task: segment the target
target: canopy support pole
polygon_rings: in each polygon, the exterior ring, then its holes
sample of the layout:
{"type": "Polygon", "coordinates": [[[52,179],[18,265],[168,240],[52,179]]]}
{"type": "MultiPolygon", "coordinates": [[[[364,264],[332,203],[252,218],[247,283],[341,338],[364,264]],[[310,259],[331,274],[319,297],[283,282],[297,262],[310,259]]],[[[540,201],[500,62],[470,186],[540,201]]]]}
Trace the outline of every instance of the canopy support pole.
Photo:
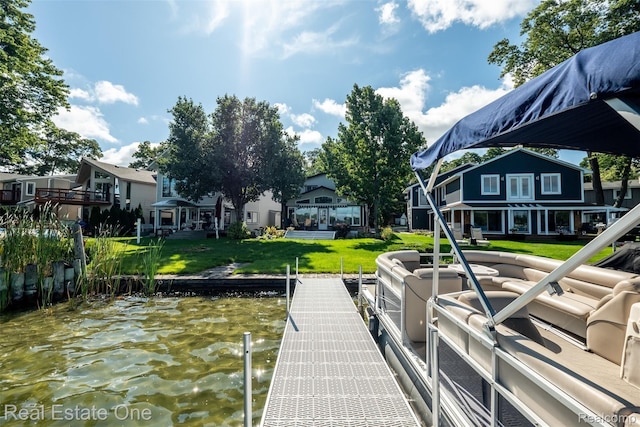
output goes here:
{"type": "MultiPolygon", "coordinates": [[[[483,290],[480,286],[478,281],[455,238],[442,213],[436,205],[429,188],[433,189],[435,178],[438,174],[442,159],[440,159],[431,175],[430,182],[426,184],[418,172],[415,172],[422,190],[430,206],[434,213],[435,219],[441,227],[452,248],[452,251],[458,261],[462,266],[473,290],[477,293],[479,300],[488,319],[486,326],[491,336],[495,341],[495,337],[493,333],[495,324],[494,319],[495,311],[483,290]]],[[[439,261],[440,249],[439,240],[434,236],[435,241],[439,243],[434,245],[434,263],[439,261]]],[[[433,227],[437,230],[438,227],[433,227]]]]}

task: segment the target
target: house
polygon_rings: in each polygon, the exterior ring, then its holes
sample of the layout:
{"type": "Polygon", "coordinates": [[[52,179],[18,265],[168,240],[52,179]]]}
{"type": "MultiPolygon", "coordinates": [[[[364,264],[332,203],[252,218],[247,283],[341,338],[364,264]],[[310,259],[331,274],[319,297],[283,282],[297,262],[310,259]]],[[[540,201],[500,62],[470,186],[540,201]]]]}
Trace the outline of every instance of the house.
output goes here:
{"type": "Polygon", "coordinates": [[[307,178],[299,195],[294,199],[287,202],[287,224],[297,228],[319,230],[330,230],[341,224],[346,224],[353,228],[359,228],[366,225],[365,208],[357,203],[352,202],[336,193],[336,187],[333,181],[329,179],[324,172],[307,178]]]}
{"type": "MultiPolygon", "coordinates": [[[[214,229],[217,220],[218,229],[223,230],[233,222],[237,221],[238,217],[233,206],[224,197],[220,192],[208,195],[197,202],[181,196],[175,189],[176,181],[157,170],[156,202],[151,205],[153,210],[151,224],[154,224],[154,230],[163,229],[179,230],[190,229],[196,230],[203,229],[214,229]]],[[[273,200],[272,192],[267,192],[257,201],[245,204],[245,221],[249,230],[253,231],[270,226],[280,226],[280,204],[273,200]]]]}
{"type": "Polygon", "coordinates": [[[74,220],[82,214],[77,205],[59,203],[56,196],[60,196],[65,201],[66,195],[73,191],[76,185],[75,181],[76,175],[59,175],[45,176],[25,175],[6,173],[0,173],[0,184],[1,188],[0,197],[0,205],[10,209],[15,208],[23,208],[33,211],[36,206],[43,205],[48,202],[55,207],[55,211],[57,216],[62,219],[66,218],[74,220]]]}
{"type": "MultiPolygon", "coordinates": [[[[94,206],[99,206],[102,210],[117,206],[122,209],[135,209],[141,207],[145,221],[153,221],[151,205],[155,202],[156,185],[155,172],[124,167],[86,158],[82,158],[76,179],[77,188],[66,194],[61,194],[48,192],[50,200],[65,204],[72,203],[82,205],[82,219],[89,219],[90,209],[94,206]]],[[[45,200],[44,196],[40,194],[39,198],[45,200]]]]}
{"type": "MultiPolygon", "coordinates": [[[[466,232],[472,227],[481,228],[485,235],[505,235],[513,233],[544,236],[574,233],[581,230],[583,223],[591,221],[599,215],[608,215],[621,210],[608,206],[598,206],[585,200],[584,177],[589,171],[575,165],[522,148],[515,148],[480,165],[466,164],[438,176],[433,190],[434,200],[451,226],[466,232]]],[[[434,215],[417,183],[406,190],[407,208],[410,229],[432,229],[434,215]]]]}

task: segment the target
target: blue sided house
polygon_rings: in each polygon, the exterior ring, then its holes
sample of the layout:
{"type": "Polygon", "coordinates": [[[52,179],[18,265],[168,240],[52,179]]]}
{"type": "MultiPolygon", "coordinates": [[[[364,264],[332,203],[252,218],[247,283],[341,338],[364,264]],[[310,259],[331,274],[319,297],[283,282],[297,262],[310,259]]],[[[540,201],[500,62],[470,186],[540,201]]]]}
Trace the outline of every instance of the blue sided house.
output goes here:
{"type": "MultiPolygon", "coordinates": [[[[468,235],[471,228],[481,228],[484,235],[532,235],[543,236],[578,235],[589,224],[600,223],[627,210],[606,206],[599,206],[585,201],[584,178],[590,171],[564,161],[522,148],[515,148],[482,164],[466,164],[438,175],[433,190],[434,200],[452,229],[457,229],[468,235]]],[[[419,185],[415,184],[407,189],[407,213],[410,229],[433,229],[434,216],[419,185]]]]}

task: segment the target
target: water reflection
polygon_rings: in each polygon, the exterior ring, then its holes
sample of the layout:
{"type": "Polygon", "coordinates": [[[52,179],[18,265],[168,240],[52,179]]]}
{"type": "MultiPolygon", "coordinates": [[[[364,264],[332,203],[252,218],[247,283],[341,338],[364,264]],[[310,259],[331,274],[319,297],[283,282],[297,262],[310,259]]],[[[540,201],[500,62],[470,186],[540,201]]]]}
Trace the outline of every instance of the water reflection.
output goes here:
{"type": "Polygon", "coordinates": [[[1,316],[0,365],[0,424],[9,426],[28,425],[62,426],[75,425],[137,425],[234,426],[243,424],[243,332],[252,332],[254,425],[260,420],[285,323],[285,301],[279,298],[193,298],[127,299],[108,304],[96,303],[73,310],[63,304],[54,307],[51,313],[39,311],[1,316]]]}

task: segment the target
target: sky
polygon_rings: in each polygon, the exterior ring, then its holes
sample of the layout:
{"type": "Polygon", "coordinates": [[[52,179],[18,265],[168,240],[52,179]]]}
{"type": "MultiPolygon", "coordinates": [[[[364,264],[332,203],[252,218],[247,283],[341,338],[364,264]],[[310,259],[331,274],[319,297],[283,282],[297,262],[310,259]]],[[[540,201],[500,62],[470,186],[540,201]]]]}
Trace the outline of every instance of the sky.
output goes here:
{"type": "MultiPolygon", "coordinates": [[[[47,55],[62,72],[69,89],[70,110],[61,109],[53,121],[61,127],[98,141],[105,156],[100,160],[117,165],[128,165],[140,142],[160,143],[169,137],[170,110],[181,96],[202,105],[207,113],[215,112],[217,98],[229,94],[242,99],[249,97],[277,106],[286,132],[300,136],[299,148],[305,152],[319,147],[329,137],[337,137],[338,123],[345,123],[345,100],[355,84],[374,88],[381,96],[397,98],[405,115],[419,127],[429,144],[433,142],[458,120],[514,88],[508,76],[500,80],[500,68],[486,60],[496,42],[506,37],[513,43],[521,43],[520,24],[524,16],[539,4],[537,0],[123,0],[34,0],[26,10],[35,17],[36,29],[33,35],[48,50],[47,55]]],[[[585,153],[561,154],[563,161],[579,162],[585,153]]]]}

